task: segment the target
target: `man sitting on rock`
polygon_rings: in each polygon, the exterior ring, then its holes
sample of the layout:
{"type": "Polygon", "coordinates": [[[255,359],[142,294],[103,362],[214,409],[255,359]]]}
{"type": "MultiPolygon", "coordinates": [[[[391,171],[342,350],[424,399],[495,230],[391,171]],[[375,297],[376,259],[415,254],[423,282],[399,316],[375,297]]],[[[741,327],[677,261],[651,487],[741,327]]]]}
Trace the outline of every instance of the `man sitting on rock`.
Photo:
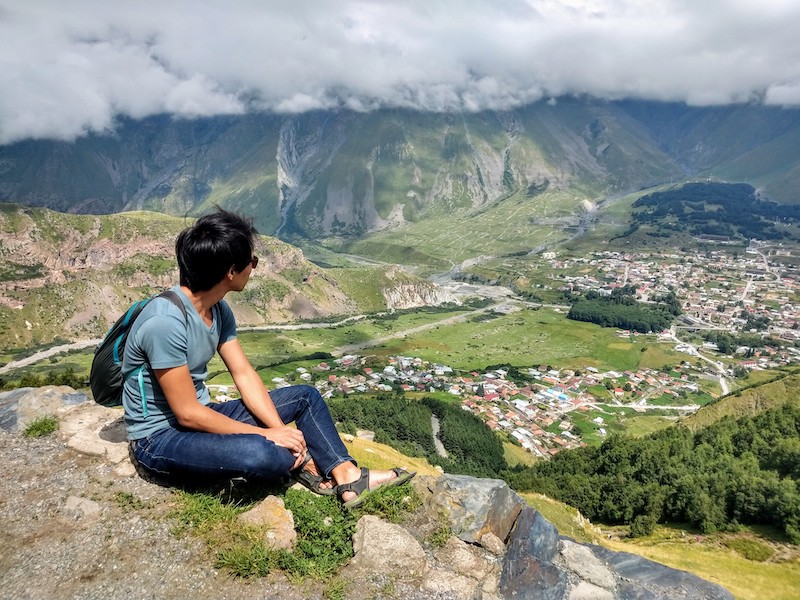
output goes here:
{"type": "Polygon", "coordinates": [[[147,304],[131,328],[125,348],[122,373],[142,373],[126,378],[122,392],[126,426],[134,457],[145,471],[161,479],[206,482],[242,477],[248,480],[283,480],[289,475],[320,494],[337,494],[348,509],[360,505],[368,493],[378,487],[396,485],[410,479],[414,474],[398,468],[380,472],[358,467],[340,439],[325,403],[315,387],[300,385],[268,391],[246,357],[237,338],[234,315],[224,298],[228,292],[243,290],[259,260],[253,253],[255,230],[249,220],[221,209],[202,217],[179,235],[175,244],[181,284],[172,288],[184,303],[186,315],[169,299],[158,298],[147,304]],[[208,362],[218,351],[241,395],[241,400],[213,403],[205,383],[208,362]],[[285,425],[294,421],[296,428],[285,425]]]}

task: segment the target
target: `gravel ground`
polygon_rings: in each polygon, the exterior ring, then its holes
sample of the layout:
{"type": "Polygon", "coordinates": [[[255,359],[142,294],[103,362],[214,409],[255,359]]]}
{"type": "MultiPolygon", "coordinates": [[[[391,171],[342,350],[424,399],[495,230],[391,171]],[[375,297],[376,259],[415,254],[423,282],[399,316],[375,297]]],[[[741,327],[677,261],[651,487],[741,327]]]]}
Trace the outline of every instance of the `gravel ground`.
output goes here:
{"type": "Polygon", "coordinates": [[[0,431],[0,523],[0,598],[35,600],[81,599],[85,600],[190,599],[195,600],[256,598],[307,599],[321,596],[321,587],[311,582],[300,584],[290,582],[280,574],[254,581],[236,580],[213,568],[211,554],[202,542],[190,536],[178,537],[171,532],[173,523],[169,515],[175,504],[171,490],[147,482],[138,477],[120,478],[100,459],[80,454],[68,448],[57,434],[35,440],[0,431]]]}

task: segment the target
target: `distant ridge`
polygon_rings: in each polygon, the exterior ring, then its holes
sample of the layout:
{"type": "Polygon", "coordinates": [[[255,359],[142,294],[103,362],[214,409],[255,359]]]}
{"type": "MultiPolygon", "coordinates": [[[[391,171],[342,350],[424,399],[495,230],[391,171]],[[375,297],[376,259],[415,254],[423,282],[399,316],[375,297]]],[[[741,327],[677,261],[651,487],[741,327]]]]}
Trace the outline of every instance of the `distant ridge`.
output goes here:
{"type": "MultiPolygon", "coordinates": [[[[0,203],[0,351],[35,350],[43,346],[102,337],[117,317],[134,301],[176,284],[178,277],[173,248],[176,235],[192,220],[144,211],[105,215],[77,215],[0,203]]],[[[300,249],[274,238],[261,236],[256,247],[262,261],[245,291],[229,299],[239,324],[243,326],[262,326],[311,318],[324,318],[386,309],[386,297],[398,296],[410,306],[418,306],[431,285],[411,274],[386,268],[325,269],[307,260],[300,249]]]]}
{"type": "Polygon", "coordinates": [[[110,213],[143,208],[175,215],[196,214],[216,203],[253,214],[262,233],[293,241],[342,236],[352,239],[437,215],[491,208],[509,199],[534,207],[543,193],[558,194],[558,215],[580,215],[583,200],[593,201],[649,187],[703,177],[750,183],[778,202],[800,202],[800,110],[747,105],[701,108],[654,102],[609,102],[586,98],[562,98],[552,102],[541,102],[511,111],[468,114],[439,114],[394,110],[360,113],[333,111],[290,116],[262,114],[178,121],[165,116],[123,121],[112,135],[90,135],[74,142],[28,141],[0,147],[0,200],[76,213],[110,213]]]}

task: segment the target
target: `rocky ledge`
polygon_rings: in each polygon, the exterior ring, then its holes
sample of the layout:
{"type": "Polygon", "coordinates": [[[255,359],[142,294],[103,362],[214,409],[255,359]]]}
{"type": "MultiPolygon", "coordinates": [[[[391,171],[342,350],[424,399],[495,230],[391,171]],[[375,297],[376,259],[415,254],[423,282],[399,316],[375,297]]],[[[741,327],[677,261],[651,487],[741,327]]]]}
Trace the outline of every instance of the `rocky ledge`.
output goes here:
{"type": "MultiPolygon", "coordinates": [[[[5,598],[153,599],[158,598],[228,599],[281,597],[287,600],[322,596],[323,586],[316,582],[295,583],[278,573],[255,581],[233,580],[208,564],[208,552],[199,541],[174,535],[168,516],[174,501],[170,490],[139,478],[129,460],[120,411],[98,406],[73,389],[46,387],[0,393],[0,466],[5,474],[0,480],[0,516],[4,524],[0,542],[4,548],[0,562],[0,589],[5,598]],[[37,439],[24,438],[19,432],[31,421],[42,414],[59,416],[59,434],[37,439]]],[[[733,599],[725,589],[697,577],[630,554],[616,552],[560,536],[554,527],[501,480],[445,475],[412,480],[424,503],[406,524],[396,525],[368,515],[359,520],[353,540],[355,554],[340,575],[347,581],[346,598],[527,599],[557,600],[608,599],[733,599]],[[451,533],[445,544],[435,548],[420,543],[444,523],[451,533]]],[[[279,500],[271,496],[244,518],[274,521],[275,544],[292,546],[292,521],[279,500]]]]}

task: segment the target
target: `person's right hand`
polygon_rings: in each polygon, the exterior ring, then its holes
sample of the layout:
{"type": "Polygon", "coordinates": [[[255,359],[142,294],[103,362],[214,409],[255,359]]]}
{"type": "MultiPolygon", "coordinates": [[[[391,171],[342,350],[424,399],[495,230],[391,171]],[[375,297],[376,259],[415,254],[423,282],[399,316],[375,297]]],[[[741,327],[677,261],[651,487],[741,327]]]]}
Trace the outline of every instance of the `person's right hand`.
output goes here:
{"type": "Polygon", "coordinates": [[[301,431],[293,427],[284,426],[268,428],[262,430],[262,435],[277,445],[286,448],[296,457],[301,457],[306,453],[307,449],[306,443],[303,435],[301,431]]]}

